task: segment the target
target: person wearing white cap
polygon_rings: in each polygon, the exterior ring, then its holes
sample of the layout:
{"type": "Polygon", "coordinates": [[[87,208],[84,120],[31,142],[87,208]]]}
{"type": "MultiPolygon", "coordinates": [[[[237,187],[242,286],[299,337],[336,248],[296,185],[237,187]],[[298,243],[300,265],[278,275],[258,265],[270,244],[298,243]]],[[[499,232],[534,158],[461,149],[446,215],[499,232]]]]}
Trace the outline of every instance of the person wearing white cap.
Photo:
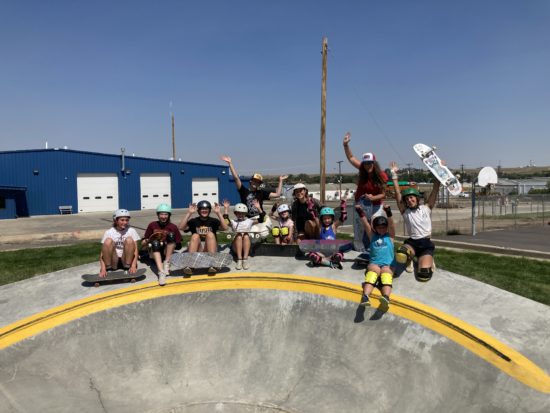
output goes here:
{"type": "Polygon", "coordinates": [[[279,178],[279,182],[277,190],[275,192],[268,190],[260,189],[263,182],[263,178],[261,174],[257,173],[253,174],[250,180],[250,188],[246,188],[242,183],[230,157],[225,155],[220,157],[221,160],[227,162],[234,180],[241,199],[241,203],[245,204],[248,208],[248,212],[247,216],[250,218],[259,216],[260,212],[255,206],[253,202],[254,198],[258,200],[261,207],[263,208],[263,201],[269,199],[281,197],[283,182],[288,176],[282,174],[279,178]]]}
{"type": "MultiPolygon", "coordinates": [[[[369,152],[363,154],[361,160],[354,157],[349,146],[351,139],[351,133],[347,132],[343,139],[344,150],[347,158],[352,165],[359,170],[357,186],[355,193],[355,203],[361,205],[369,223],[373,216],[377,214],[381,207],[385,198],[386,185],[388,178],[385,172],[381,170],[374,154],[369,152]]],[[[370,240],[365,232],[358,215],[359,214],[355,214],[354,225],[354,246],[357,251],[366,251],[369,247],[370,240]]]]}

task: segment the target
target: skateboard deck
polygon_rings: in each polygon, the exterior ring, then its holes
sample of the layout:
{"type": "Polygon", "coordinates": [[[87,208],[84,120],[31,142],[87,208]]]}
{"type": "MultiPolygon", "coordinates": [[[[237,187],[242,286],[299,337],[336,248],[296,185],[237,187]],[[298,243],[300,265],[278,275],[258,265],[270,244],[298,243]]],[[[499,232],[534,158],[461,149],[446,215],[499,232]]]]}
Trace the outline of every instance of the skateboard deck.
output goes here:
{"type": "Polygon", "coordinates": [[[235,237],[239,234],[248,234],[251,240],[251,242],[255,243],[261,241],[263,237],[262,232],[256,231],[237,231],[233,232],[228,232],[226,236],[227,239],[230,240],[235,239],[235,237]]]}
{"type": "Polygon", "coordinates": [[[97,287],[102,283],[106,282],[127,280],[126,281],[134,282],[139,279],[145,278],[146,268],[140,268],[142,269],[137,269],[136,273],[132,274],[125,270],[119,270],[107,272],[106,277],[99,277],[99,274],[86,274],[82,275],[82,279],[89,283],[93,283],[97,287]]]}
{"type": "Polygon", "coordinates": [[[270,243],[260,243],[256,245],[253,251],[255,256],[267,256],[290,257],[294,257],[301,252],[300,251],[298,245],[294,244],[289,245],[285,245],[270,243]]]}
{"type": "Polygon", "coordinates": [[[182,252],[173,254],[170,261],[171,265],[171,269],[176,270],[188,267],[193,269],[206,268],[212,267],[217,268],[226,267],[232,263],[233,259],[230,253],[218,253],[196,252],[194,253],[182,252]]]}
{"type": "Polygon", "coordinates": [[[460,182],[448,168],[444,165],[442,163],[439,157],[435,152],[435,146],[433,148],[421,143],[418,143],[413,146],[414,150],[422,160],[423,162],[437,179],[444,185],[451,194],[457,196],[462,192],[462,187],[460,182]]]}
{"type": "Polygon", "coordinates": [[[337,252],[343,252],[350,251],[353,246],[353,242],[350,240],[303,240],[298,243],[299,250],[305,253],[314,252],[318,252],[327,255],[331,255],[337,252]]]}

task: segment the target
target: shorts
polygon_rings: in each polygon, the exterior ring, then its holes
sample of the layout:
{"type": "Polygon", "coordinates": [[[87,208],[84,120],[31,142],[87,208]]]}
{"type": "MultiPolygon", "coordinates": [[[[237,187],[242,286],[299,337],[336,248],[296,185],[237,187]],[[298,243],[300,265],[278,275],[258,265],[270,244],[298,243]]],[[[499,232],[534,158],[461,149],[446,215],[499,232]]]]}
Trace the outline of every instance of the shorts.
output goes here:
{"type": "Polygon", "coordinates": [[[433,256],[435,250],[435,246],[432,241],[428,238],[415,239],[409,238],[404,241],[404,244],[410,245],[414,249],[416,257],[420,257],[426,255],[433,256]]]}
{"type": "Polygon", "coordinates": [[[119,257],[117,262],[115,266],[107,270],[113,271],[122,270],[127,270],[131,267],[129,266],[125,266],[121,257],[119,257]]]}

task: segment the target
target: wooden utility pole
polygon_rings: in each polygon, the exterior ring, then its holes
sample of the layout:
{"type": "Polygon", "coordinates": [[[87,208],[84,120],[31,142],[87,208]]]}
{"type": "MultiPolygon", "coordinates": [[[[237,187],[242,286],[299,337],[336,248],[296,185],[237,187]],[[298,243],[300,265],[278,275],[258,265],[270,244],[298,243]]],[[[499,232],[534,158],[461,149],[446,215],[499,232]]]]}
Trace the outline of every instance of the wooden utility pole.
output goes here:
{"type": "Polygon", "coordinates": [[[325,203],[326,165],[325,151],[326,153],[326,92],[327,70],[328,39],[324,36],[322,46],[322,85],[321,108],[321,133],[320,156],[320,199],[321,205],[325,203]]]}
{"type": "Polygon", "coordinates": [[[176,156],[175,137],[175,126],[174,115],[175,114],[171,113],[171,118],[172,136],[172,157],[174,161],[176,160],[176,156]]]}

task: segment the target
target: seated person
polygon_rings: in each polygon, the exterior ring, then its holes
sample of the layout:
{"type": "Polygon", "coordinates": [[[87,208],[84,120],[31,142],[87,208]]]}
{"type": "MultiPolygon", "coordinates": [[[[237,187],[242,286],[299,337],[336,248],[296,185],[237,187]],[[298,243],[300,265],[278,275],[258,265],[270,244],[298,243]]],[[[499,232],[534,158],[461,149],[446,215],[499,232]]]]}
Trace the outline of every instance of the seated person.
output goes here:
{"type": "MultiPolygon", "coordinates": [[[[212,210],[210,202],[203,200],[195,204],[190,204],[187,214],[183,217],[178,226],[179,229],[185,232],[191,232],[191,238],[187,252],[191,253],[198,252],[209,252],[213,253],[218,252],[218,247],[216,235],[218,229],[225,231],[229,228],[221,214],[221,210],[219,204],[215,203],[214,211],[218,218],[209,217],[212,210]],[[190,219],[195,212],[199,213],[197,217],[190,219]]],[[[193,273],[191,267],[184,267],[185,274],[190,275],[193,273]]],[[[209,267],[209,273],[213,273],[217,272],[217,268],[209,267]]]]}
{"type": "Polygon", "coordinates": [[[272,228],[272,234],[274,238],[276,244],[285,245],[290,244],[294,242],[294,223],[290,216],[290,207],[286,204],[282,204],[278,206],[275,202],[272,208],[271,218],[276,221],[277,224],[278,225],[272,228]],[[277,216],[275,215],[275,211],[277,211],[277,216]]]}
{"type": "Polygon", "coordinates": [[[224,214],[223,216],[226,221],[231,227],[235,233],[235,237],[232,243],[232,248],[237,257],[236,270],[249,269],[248,260],[251,244],[249,233],[254,225],[265,220],[265,213],[262,209],[258,200],[254,198],[253,203],[254,207],[259,211],[259,218],[255,219],[247,218],[248,210],[247,206],[242,203],[235,204],[234,213],[237,219],[229,219],[228,213],[230,204],[228,200],[224,200],[224,214]]]}
{"type": "Polygon", "coordinates": [[[158,206],[156,210],[158,220],[150,223],[146,229],[142,243],[142,248],[148,248],[150,258],[152,258],[157,266],[159,285],[165,285],[166,281],[166,277],[170,271],[170,259],[175,249],[181,245],[182,238],[178,227],[170,221],[172,211],[170,206],[163,203],[158,206]]]}
{"type": "Polygon", "coordinates": [[[134,274],[137,270],[138,249],[137,242],[140,238],[137,232],[129,226],[130,216],[129,210],[124,209],[117,209],[113,215],[113,224],[111,228],[104,233],[102,240],[102,247],[99,260],[100,264],[100,268],[99,277],[106,277],[108,271],[114,271],[120,269],[127,270],[130,274],[134,274]]]}

